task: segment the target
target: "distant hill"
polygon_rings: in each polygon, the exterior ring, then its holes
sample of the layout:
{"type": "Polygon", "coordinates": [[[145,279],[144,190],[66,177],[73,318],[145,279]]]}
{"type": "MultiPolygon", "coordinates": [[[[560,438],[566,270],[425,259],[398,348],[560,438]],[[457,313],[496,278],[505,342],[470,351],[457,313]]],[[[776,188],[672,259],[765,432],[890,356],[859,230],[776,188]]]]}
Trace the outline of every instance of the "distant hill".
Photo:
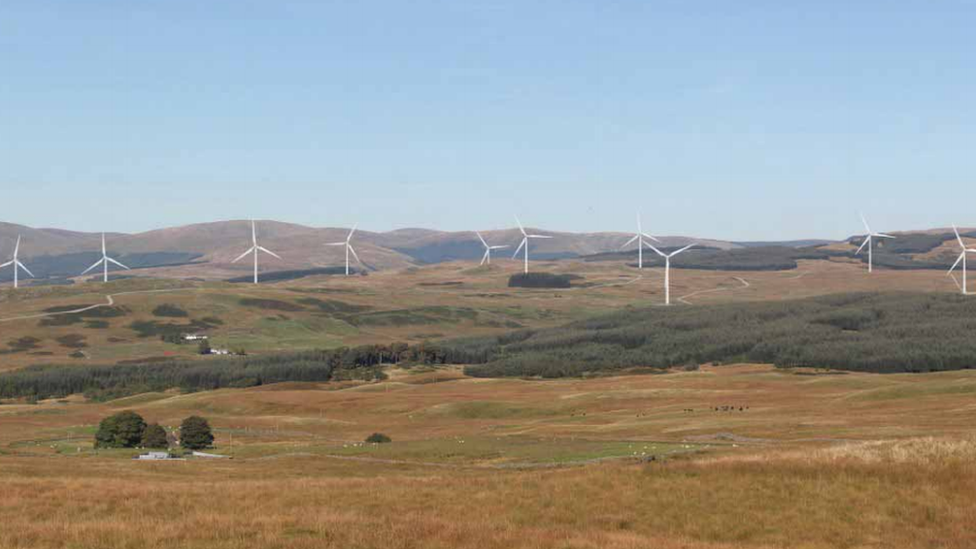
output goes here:
{"type": "MultiPolygon", "coordinates": [[[[110,255],[136,269],[149,270],[156,276],[221,280],[247,276],[253,267],[251,261],[231,262],[251,246],[250,221],[230,220],[166,228],[134,234],[106,233],[110,255]]],[[[386,270],[453,261],[479,261],[483,253],[483,246],[473,231],[450,232],[419,228],[406,228],[385,232],[357,231],[353,241],[354,247],[369,270],[386,270]]],[[[5,259],[11,252],[18,235],[22,236],[21,258],[41,278],[73,278],[98,258],[101,235],[55,228],[35,228],[0,222],[0,259],[5,259]]],[[[261,257],[261,271],[300,273],[341,266],[345,257],[343,248],[324,245],[345,240],[348,228],[321,228],[261,219],[257,225],[260,244],[280,255],[281,260],[266,256],[261,257]]],[[[539,260],[582,258],[590,260],[627,260],[635,246],[620,250],[633,234],[616,232],[580,233],[556,232],[530,227],[531,232],[549,235],[552,239],[532,241],[531,256],[539,260]]],[[[799,254],[787,253],[784,248],[805,249],[821,246],[846,248],[859,237],[840,242],[814,239],[777,242],[738,242],[663,235],[660,246],[672,248],[694,242],[700,245],[699,251],[685,259],[708,255],[702,248],[725,252],[755,250],[740,257],[733,253],[733,264],[770,264],[760,257],[767,250],[775,251],[775,264],[780,267],[799,254]]],[[[885,244],[892,254],[919,254],[950,237],[943,229],[898,234],[900,240],[885,244]]],[[[494,253],[499,260],[511,256],[522,237],[517,228],[481,232],[489,244],[510,246],[494,253]]],[[[905,263],[904,258],[891,258],[887,262],[894,266],[911,268],[921,262],[905,263]]],[[[0,282],[10,281],[13,273],[7,268],[0,273],[0,282]]],[[[716,252],[706,263],[711,266],[718,263],[716,252]]],[[[929,266],[941,266],[944,262],[940,258],[929,266]]],[[[651,254],[644,259],[655,261],[651,254]]]]}

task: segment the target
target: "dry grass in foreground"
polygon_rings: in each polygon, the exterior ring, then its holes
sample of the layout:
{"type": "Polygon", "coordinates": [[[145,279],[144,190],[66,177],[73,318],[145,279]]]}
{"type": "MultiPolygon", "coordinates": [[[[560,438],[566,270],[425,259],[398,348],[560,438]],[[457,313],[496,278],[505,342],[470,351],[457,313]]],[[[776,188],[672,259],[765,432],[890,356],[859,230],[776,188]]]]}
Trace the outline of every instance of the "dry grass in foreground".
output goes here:
{"type": "Polygon", "coordinates": [[[84,471],[65,469],[62,459],[6,459],[0,479],[0,546],[7,548],[69,547],[76,548],[173,547],[200,548],[350,548],[473,547],[482,548],[658,548],[831,547],[967,548],[976,546],[976,500],[976,466],[973,441],[921,440],[908,443],[871,443],[799,454],[772,450],[733,458],[531,471],[429,470],[332,461],[317,457],[213,463],[136,464],[131,462],[86,460],[84,471]]]}

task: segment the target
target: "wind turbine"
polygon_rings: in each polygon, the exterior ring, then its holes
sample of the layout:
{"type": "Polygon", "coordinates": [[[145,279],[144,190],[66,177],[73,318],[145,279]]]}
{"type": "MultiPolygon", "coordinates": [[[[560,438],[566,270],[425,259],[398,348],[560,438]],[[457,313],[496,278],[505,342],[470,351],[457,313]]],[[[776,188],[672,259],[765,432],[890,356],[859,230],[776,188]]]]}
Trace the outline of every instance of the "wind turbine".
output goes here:
{"type": "Polygon", "coordinates": [[[353,226],[345,240],[341,242],[332,243],[326,244],[329,246],[345,246],[345,275],[349,277],[350,271],[350,252],[361,265],[363,264],[351,244],[351,240],[358,226],[358,223],[353,226]]]}
{"type": "Polygon", "coordinates": [[[256,236],[256,225],[254,220],[251,221],[252,229],[252,247],[231,262],[235,263],[252,253],[254,256],[254,284],[258,284],[259,281],[258,276],[259,269],[258,262],[259,252],[264,252],[280,260],[282,258],[273,252],[259,245],[256,236]]]}
{"type": "Polygon", "coordinates": [[[529,239],[549,239],[553,238],[552,236],[528,234],[525,230],[517,216],[516,217],[516,221],[523,236],[523,239],[513,255],[513,260],[517,257],[520,251],[524,248],[524,273],[528,274],[529,256],[529,239]]]}
{"type": "Polygon", "coordinates": [[[100,265],[103,265],[103,282],[108,283],[108,271],[109,263],[112,263],[127,270],[131,270],[128,267],[108,256],[107,254],[105,238],[105,233],[102,233],[102,258],[82,273],[81,272],[81,277],[100,265]]]}
{"type": "Polygon", "coordinates": [[[675,251],[669,254],[666,254],[652,245],[648,244],[649,247],[659,255],[665,259],[665,305],[670,305],[670,266],[671,258],[672,258],[696,245],[693,243],[675,251]]]}
{"type": "Polygon", "coordinates": [[[637,233],[619,249],[622,249],[637,241],[638,243],[639,269],[642,269],[643,261],[643,256],[644,238],[657,242],[661,242],[656,238],[647,234],[642,231],[640,214],[637,215],[637,233]]]}
{"type": "Polygon", "coordinates": [[[8,266],[13,266],[14,280],[14,287],[16,290],[19,286],[19,269],[23,269],[30,277],[34,278],[34,276],[18,258],[21,236],[18,235],[12,260],[4,264],[0,265],[0,269],[4,268],[8,266]]]}
{"type": "Polygon", "coordinates": [[[869,273],[873,273],[873,240],[875,237],[892,239],[896,237],[882,233],[876,233],[871,230],[863,214],[861,214],[861,218],[868,235],[855,253],[857,256],[867,244],[868,250],[868,257],[869,273]]]}
{"type": "Polygon", "coordinates": [[[953,225],[954,232],[961,249],[960,255],[947,273],[947,276],[951,275],[954,269],[958,266],[961,261],[962,267],[963,280],[961,290],[964,295],[968,295],[967,280],[967,253],[976,253],[976,249],[967,248],[961,237],[959,232],[955,225],[953,225]]]}
{"type": "Polygon", "coordinates": [[[480,264],[481,265],[490,264],[491,260],[491,251],[498,249],[504,249],[510,247],[507,245],[497,245],[493,246],[489,245],[479,232],[476,232],[476,234],[484,246],[485,248],[485,253],[480,264]]]}

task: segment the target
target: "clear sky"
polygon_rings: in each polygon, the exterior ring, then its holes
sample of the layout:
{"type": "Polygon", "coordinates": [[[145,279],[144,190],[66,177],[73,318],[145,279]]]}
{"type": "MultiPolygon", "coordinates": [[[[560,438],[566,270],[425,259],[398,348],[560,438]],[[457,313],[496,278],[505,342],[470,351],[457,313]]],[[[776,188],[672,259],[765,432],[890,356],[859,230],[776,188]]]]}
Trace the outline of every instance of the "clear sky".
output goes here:
{"type": "Polygon", "coordinates": [[[326,227],[359,223],[370,231],[415,226],[452,230],[508,227],[517,211],[528,224],[560,231],[630,230],[638,208],[650,232],[738,239],[841,238],[861,230],[857,212],[863,209],[877,231],[976,223],[976,142],[976,1],[590,0],[3,0],[0,21],[0,220],[80,230],[136,231],[187,223],[254,216],[326,227]]]}

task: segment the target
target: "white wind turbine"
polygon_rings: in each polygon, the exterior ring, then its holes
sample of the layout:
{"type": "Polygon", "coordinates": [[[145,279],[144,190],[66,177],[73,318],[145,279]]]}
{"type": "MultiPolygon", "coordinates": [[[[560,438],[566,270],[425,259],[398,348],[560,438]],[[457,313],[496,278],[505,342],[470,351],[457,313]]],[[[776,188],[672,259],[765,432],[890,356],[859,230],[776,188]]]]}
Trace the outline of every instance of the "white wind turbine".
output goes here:
{"type": "Polygon", "coordinates": [[[350,252],[360,264],[361,266],[363,264],[357,253],[355,251],[351,244],[351,240],[358,226],[358,223],[353,226],[345,240],[341,242],[331,243],[325,245],[330,246],[345,246],[345,275],[349,277],[350,271],[350,252]]]}
{"type": "Polygon", "coordinates": [[[652,245],[648,244],[649,247],[659,255],[665,259],[665,305],[670,305],[670,266],[671,258],[672,258],[696,245],[694,243],[688,245],[669,254],[666,254],[652,245]]]}
{"type": "Polygon", "coordinates": [[[523,239],[513,255],[513,260],[517,257],[520,251],[524,248],[524,273],[528,274],[529,256],[529,239],[549,239],[553,238],[552,236],[528,234],[525,230],[517,216],[516,217],[516,221],[523,236],[523,239]]]}
{"type": "Polygon", "coordinates": [[[253,253],[254,257],[254,284],[259,284],[259,279],[258,275],[259,269],[259,264],[258,260],[260,252],[264,252],[280,260],[282,258],[273,252],[259,245],[256,236],[256,225],[254,220],[251,221],[252,229],[252,247],[231,262],[235,263],[242,259],[248,255],[253,253]]]}
{"type": "Polygon", "coordinates": [[[858,255],[866,245],[868,248],[868,257],[869,273],[873,273],[873,242],[874,238],[883,238],[892,239],[896,237],[882,233],[878,233],[872,232],[863,214],[861,214],[861,219],[868,234],[854,255],[858,255]]]}
{"type": "Polygon", "coordinates": [[[483,245],[485,249],[485,252],[480,265],[490,264],[491,260],[491,254],[492,250],[503,249],[508,248],[508,245],[494,245],[496,246],[489,245],[480,233],[476,231],[476,234],[483,245]]]}
{"type": "Polygon", "coordinates": [[[963,280],[961,288],[963,294],[968,296],[967,279],[967,253],[976,253],[976,249],[967,248],[961,237],[959,232],[955,225],[953,225],[954,232],[961,249],[960,254],[955,262],[949,270],[947,276],[951,275],[954,269],[962,262],[962,280],[963,280]]]}
{"type": "Polygon", "coordinates": [[[102,258],[82,273],[81,272],[81,277],[99,266],[103,266],[103,282],[108,283],[108,271],[109,263],[112,263],[127,270],[131,270],[129,268],[116,260],[108,256],[107,253],[105,238],[105,234],[102,232],[102,258]]]}
{"type": "Polygon", "coordinates": [[[20,244],[22,236],[18,235],[12,260],[6,263],[0,265],[0,269],[4,268],[8,266],[13,266],[14,282],[14,287],[16,290],[19,286],[19,269],[23,269],[30,277],[34,278],[34,276],[18,258],[20,244]]]}
{"type": "Polygon", "coordinates": [[[621,250],[636,241],[638,242],[638,247],[639,269],[642,269],[643,261],[644,238],[657,242],[661,242],[656,238],[647,234],[642,231],[642,227],[640,215],[638,213],[637,220],[637,233],[619,249],[621,250]]]}

